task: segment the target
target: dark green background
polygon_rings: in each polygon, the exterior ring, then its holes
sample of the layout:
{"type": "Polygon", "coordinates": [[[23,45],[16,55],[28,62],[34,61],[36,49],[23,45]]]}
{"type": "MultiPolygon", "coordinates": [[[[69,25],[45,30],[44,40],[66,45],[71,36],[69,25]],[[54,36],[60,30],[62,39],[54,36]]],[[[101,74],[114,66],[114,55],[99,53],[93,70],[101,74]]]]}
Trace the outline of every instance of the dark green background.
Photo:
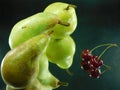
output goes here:
{"type": "MultiPolygon", "coordinates": [[[[109,43],[116,43],[120,46],[120,0],[0,0],[0,61],[1,63],[2,59],[9,49],[8,42],[8,37],[11,30],[11,29],[15,23],[22,19],[32,15],[38,12],[39,12],[43,11],[45,7],[51,3],[58,1],[60,1],[70,3],[77,5],[76,14],[77,12],[78,20],[78,25],[75,32],[72,35],[75,41],[76,45],[76,53],[74,59],[73,65],[70,69],[74,74],[73,76],[69,76],[65,71],[60,69],[54,65],[50,63],[50,68],[51,72],[61,80],[64,81],[68,81],[70,86],[66,87],[61,87],[55,90],[120,90],[120,48],[114,47],[108,50],[102,57],[105,64],[112,66],[112,70],[108,71],[102,75],[99,79],[89,78],[86,72],[80,69],[80,54],[82,50],[86,48],[90,48],[90,49],[100,44],[109,43]]],[[[3,81],[0,76],[0,90],[5,90],[5,85],[3,81]]],[[[96,50],[95,54],[99,55],[103,48],[102,49],[96,50]]]]}

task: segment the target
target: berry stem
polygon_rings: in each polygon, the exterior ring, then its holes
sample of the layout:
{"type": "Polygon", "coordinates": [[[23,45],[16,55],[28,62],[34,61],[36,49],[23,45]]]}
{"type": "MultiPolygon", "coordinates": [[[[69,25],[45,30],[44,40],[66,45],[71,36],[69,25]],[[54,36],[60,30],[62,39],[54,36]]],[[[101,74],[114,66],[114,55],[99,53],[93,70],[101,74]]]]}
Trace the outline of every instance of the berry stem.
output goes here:
{"type": "Polygon", "coordinates": [[[111,67],[105,64],[102,64],[107,68],[103,71],[102,71],[101,75],[102,74],[111,69],[111,67]]]}
{"type": "Polygon", "coordinates": [[[101,44],[103,45],[99,45],[95,47],[91,50],[90,49],[90,53],[91,53],[96,49],[103,46],[117,46],[117,44],[101,44]]]}
{"type": "Polygon", "coordinates": [[[110,70],[111,68],[112,67],[105,64],[103,64],[106,68],[110,70]]]}
{"type": "Polygon", "coordinates": [[[117,44],[109,44],[109,46],[103,50],[103,52],[99,55],[98,59],[100,59],[106,51],[110,48],[114,46],[117,46],[117,44]]]}

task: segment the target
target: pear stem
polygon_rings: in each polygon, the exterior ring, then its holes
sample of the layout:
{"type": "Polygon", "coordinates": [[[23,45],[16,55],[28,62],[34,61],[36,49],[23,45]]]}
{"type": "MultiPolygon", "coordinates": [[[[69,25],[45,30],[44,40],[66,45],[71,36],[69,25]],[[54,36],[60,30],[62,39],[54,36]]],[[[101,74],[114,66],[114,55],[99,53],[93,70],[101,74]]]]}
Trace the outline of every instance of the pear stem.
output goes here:
{"type": "Polygon", "coordinates": [[[61,21],[59,20],[58,24],[65,26],[70,26],[70,23],[61,21]]]}
{"type": "Polygon", "coordinates": [[[68,5],[65,9],[65,10],[69,10],[70,7],[77,8],[77,6],[72,4],[68,4],[68,5]]]}
{"type": "Polygon", "coordinates": [[[74,74],[68,69],[66,69],[66,71],[68,74],[68,75],[72,76],[74,74]]]}
{"type": "Polygon", "coordinates": [[[58,82],[58,85],[63,86],[68,86],[68,83],[66,82],[58,82]]]}
{"type": "Polygon", "coordinates": [[[53,29],[52,31],[48,31],[47,34],[50,35],[54,32],[53,29]]]}

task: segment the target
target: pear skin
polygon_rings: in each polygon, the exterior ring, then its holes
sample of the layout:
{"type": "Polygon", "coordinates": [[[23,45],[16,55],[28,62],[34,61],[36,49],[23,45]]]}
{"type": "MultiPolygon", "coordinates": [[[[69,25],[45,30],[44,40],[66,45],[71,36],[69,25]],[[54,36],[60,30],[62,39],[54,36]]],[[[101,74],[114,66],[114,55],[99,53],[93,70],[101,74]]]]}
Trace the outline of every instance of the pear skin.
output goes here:
{"type": "Polygon", "coordinates": [[[32,82],[23,89],[17,89],[13,88],[8,85],[6,86],[6,90],[52,90],[52,88],[51,87],[42,85],[39,81],[40,80],[34,79],[32,82]]]}
{"type": "Polygon", "coordinates": [[[38,13],[36,14],[31,16],[24,19],[20,21],[16,24],[14,26],[11,31],[9,38],[9,42],[10,48],[14,48],[19,45],[31,38],[37,35],[42,34],[42,33],[47,31],[51,28],[54,27],[58,22],[59,24],[59,17],[58,19],[57,15],[50,13],[38,13]]]}
{"type": "Polygon", "coordinates": [[[51,87],[53,89],[57,88],[61,85],[57,84],[60,82],[59,79],[52,75],[50,71],[49,70],[49,64],[48,59],[45,53],[39,58],[38,57],[39,61],[39,70],[38,79],[43,85],[51,87]]]}
{"type": "Polygon", "coordinates": [[[51,38],[50,42],[46,50],[46,54],[48,58],[49,61],[53,63],[58,65],[59,67],[60,65],[60,69],[62,66],[62,69],[66,69],[70,67],[72,64],[73,59],[75,52],[75,47],[76,49],[75,43],[71,36],[67,36],[62,39],[55,39],[51,38]]]}
{"type": "Polygon", "coordinates": [[[69,23],[69,25],[67,26],[62,25],[58,24],[54,27],[53,28],[54,33],[51,35],[51,36],[56,39],[60,39],[64,37],[64,36],[71,35],[75,30],[77,26],[77,17],[75,9],[75,5],[73,5],[66,3],[60,2],[57,2],[53,3],[49,5],[45,8],[44,12],[47,12],[55,14],[59,17],[61,21],[69,23]]]}
{"type": "Polygon", "coordinates": [[[1,71],[2,77],[5,83],[16,88],[23,88],[30,83],[33,78],[37,77],[38,72],[39,68],[39,61],[37,60],[37,56],[43,53],[48,44],[50,40],[50,38],[48,34],[43,34],[36,36],[15,48],[11,50],[7,53],[3,59],[2,63],[1,64],[1,71]]]}

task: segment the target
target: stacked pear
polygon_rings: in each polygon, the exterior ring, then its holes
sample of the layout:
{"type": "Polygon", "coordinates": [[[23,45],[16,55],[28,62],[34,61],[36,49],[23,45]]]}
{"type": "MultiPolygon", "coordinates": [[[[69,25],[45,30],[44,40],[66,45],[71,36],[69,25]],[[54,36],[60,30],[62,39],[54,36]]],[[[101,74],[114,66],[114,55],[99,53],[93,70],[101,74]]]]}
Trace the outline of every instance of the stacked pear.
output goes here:
{"type": "Polygon", "coordinates": [[[61,21],[57,15],[55,14],[45,12],[47,13],[41,13],[43,12],[39,13],[38,13],[22,20],[20,21],[16,24],[14,26],[11,31],[9,38],[9,42],[10,48],[14,48],[27,40],[35,36],[43,33],[46,32],[57,24],[62,24],[63,26],[67,26],[68,24],[67,22],[61,21]]]}
{"type": "Polygon", "coordinates": [[[70,36],[74,31],[76,29],[77,23],[77,19],[75,11],[75,5],[59,2],[58,2],[48,5],[43,12],[38,13],[20,21],[16,24],[14,26],[11,31],[9,38],[9,45],[11,49],[5,56],[1,64],[1,71],[2,77],[4,81],[6,84],[6,90],[51,90],[57,88],[61,85],[66,85],[67,83],[62,82],[52,74],[49,70],[49,62],[51,62],[55,64],[62,69],[66,69],[70,68],[73,62],[73,60],[75,52],[75,43],[71,36],[70,36]]]}
{"type": "Polygon", "coordinates": [[[46,54],[49,59],[50,62],[54,63],[59,67],[63,69],[67,69],[72,65],[73,59],[75,52],[75,45],[74,41],[71,36],[67,36],[62,39],[51,39],[46,51],[46,54]]]}
{"type": "Polygon", "coordinates": [[[18,89],[25,88],[36,76],[37,78],[39,67],[39,60],[37,60],[38,55],[41,55],[44,51],[46,47],[47,46],[50,39],[49,35],[43,34],[41,35],[36,36],[22,44],[15,48],[10,50],[5,56],[3,59],[1,66],[2,77],[6,84],[10,85],[11,87],[18,88],[18,89]]]}
{"type": "Polygon", "coordinates": [[[48,35],[52,32],[48,32],[48,33],[41,34],[32,38],[32,39],[27,40],[27,41],[16,48],[13,49],[9,52],[13,54],[12,55],[6,54],[6,56],[4,57],[2,66],[3,72],[3,78],[4,80],[7,84],[6,90],[51,90],[60,86],[59,82],[60,83],[62,84],[56,77],[51,74],[49,70],[48,61],[44,54],[45,50],[46,52],[46,47],[47,47],[50,40],[50,36],[48,35]],[[20,52],[21,54],[23,50],[23,54],[19,55],[19,53],[13,50],[18,50],[19,52],[19,47],[23,47],[24,50],[20,49],[22,51],[20,52]],[[9,62],[13,63],[12,65],[9,65],[9,64],[7,60],[9,59],[6,58],[10,58],[9,60],[14,60],[9,62]],[[4,67],[6,67],[5,64],[10,66],[5,70],[4,67]],[[8,70],[12,68],[10,67],[15,68],[15,67],[19,69],[14,69],[13,68],[14,72],[12,70],[8,70]],[[20,57],[14,56],[15,54],[16,52],[20,57]],[[31,48],[24,49],[24,45],[25,47],[29,47],[31,48]],[[14,65],[15,59],[17,63],[16,64],[15,62],[16,66],[14,65]],[[9,77],[9,76],[15,77],[17,78],[13,78],[15,79],[9,77]],[[8,72],[4,74],[4,71],[8,72]],[[24,69],[23,67],[28,67],[24,69]],[[30,73],[32,76],[29,75],[29,72],[30,73]],[[35,56],[33,55],[31,54],[35,54],[35,56]],[[36,70],[33,69],[36,68],[36,70]],[[22,71],[23,69],[25,71],[22,71]],[[32,70],[31,71],[31,72],[28,71],[32,70]],[[32,75],[32,74],[36,74],[34,75],[32,75]],[[29,50],[31,51],[26,51],[29,50]],[[21,64],[20,66],[18,65],[21,64]],[[14,51],[15,53],[13,53],[14,51]],[[35,61],[35,65],[34,63],[35,61]],[[22,70],[20,70],[21,68],[22,70]],[[27,77],[29,76],[31,77],[27,77]],[[15,85],[14,83],[15,81],[15,85]],[[33,56],[35,57],[32,57],[33,56]],[[6,71],[7,70],[9,71],[6,71]]]}
{"type": "Polygon", "coordinates": [[[70,35],[75,31],[77,24],[77,19],[75,9],[75,5],[59,2],[56,2],[52,4],[47,7],[44,11],[44,12],[56,14],[58,17],[59,15],[60,20],[66,22],[70,23],[68,27],[61,25],[56,24],[58,25],[56,25],[52,28],[53,32],[51,35],[52,38],[51,38],[50,42],[46,51],[46,54],[50,62],[54,63],[59,67],[63,69],[67,69],[71,67],[73,60],[73,59],[75,52],[75,43],[71,36],[70,35]],[[57,10],[56,8],[57,6],[57,10]]]}
{"type": "Polygon", "coordinates": [[[38,79],[34,79],[33,82],[28,85],[23,89],[18,89],[12,88],[12,87],[8,85],[6,86],[6,90],[52,90],[52,88],[48,86],[42,85],[39,81],[38,79]]]}
{"type": "Polygon", "coordinates": [[[59,84],[60,82],[57,78],[50,73],[49,69],[49,65],[47,55],[46,57],[45,53],[38,59],[40,59],[39,62],[39,70],[38,79],[41,83],[42,84],[46,86],[52,87],[54,89],[60,86],[59,84]]]}
{"type": "Polygon", "coordinates": [[[75,10],[76,6],[74,5],[60,2],[56,2],[54,3],[49,5],[45,8],[44,12],[56,14],[60,19],[62,22],[66,22],[69,23],[69,26],[67,27],[63,25],[58,24],[53,27],[52,29],[54,32],[51,36],[56,39],[60,39],[68,35],[70,35],[75,31],[77,24],[77,18],[75,10]]]}

